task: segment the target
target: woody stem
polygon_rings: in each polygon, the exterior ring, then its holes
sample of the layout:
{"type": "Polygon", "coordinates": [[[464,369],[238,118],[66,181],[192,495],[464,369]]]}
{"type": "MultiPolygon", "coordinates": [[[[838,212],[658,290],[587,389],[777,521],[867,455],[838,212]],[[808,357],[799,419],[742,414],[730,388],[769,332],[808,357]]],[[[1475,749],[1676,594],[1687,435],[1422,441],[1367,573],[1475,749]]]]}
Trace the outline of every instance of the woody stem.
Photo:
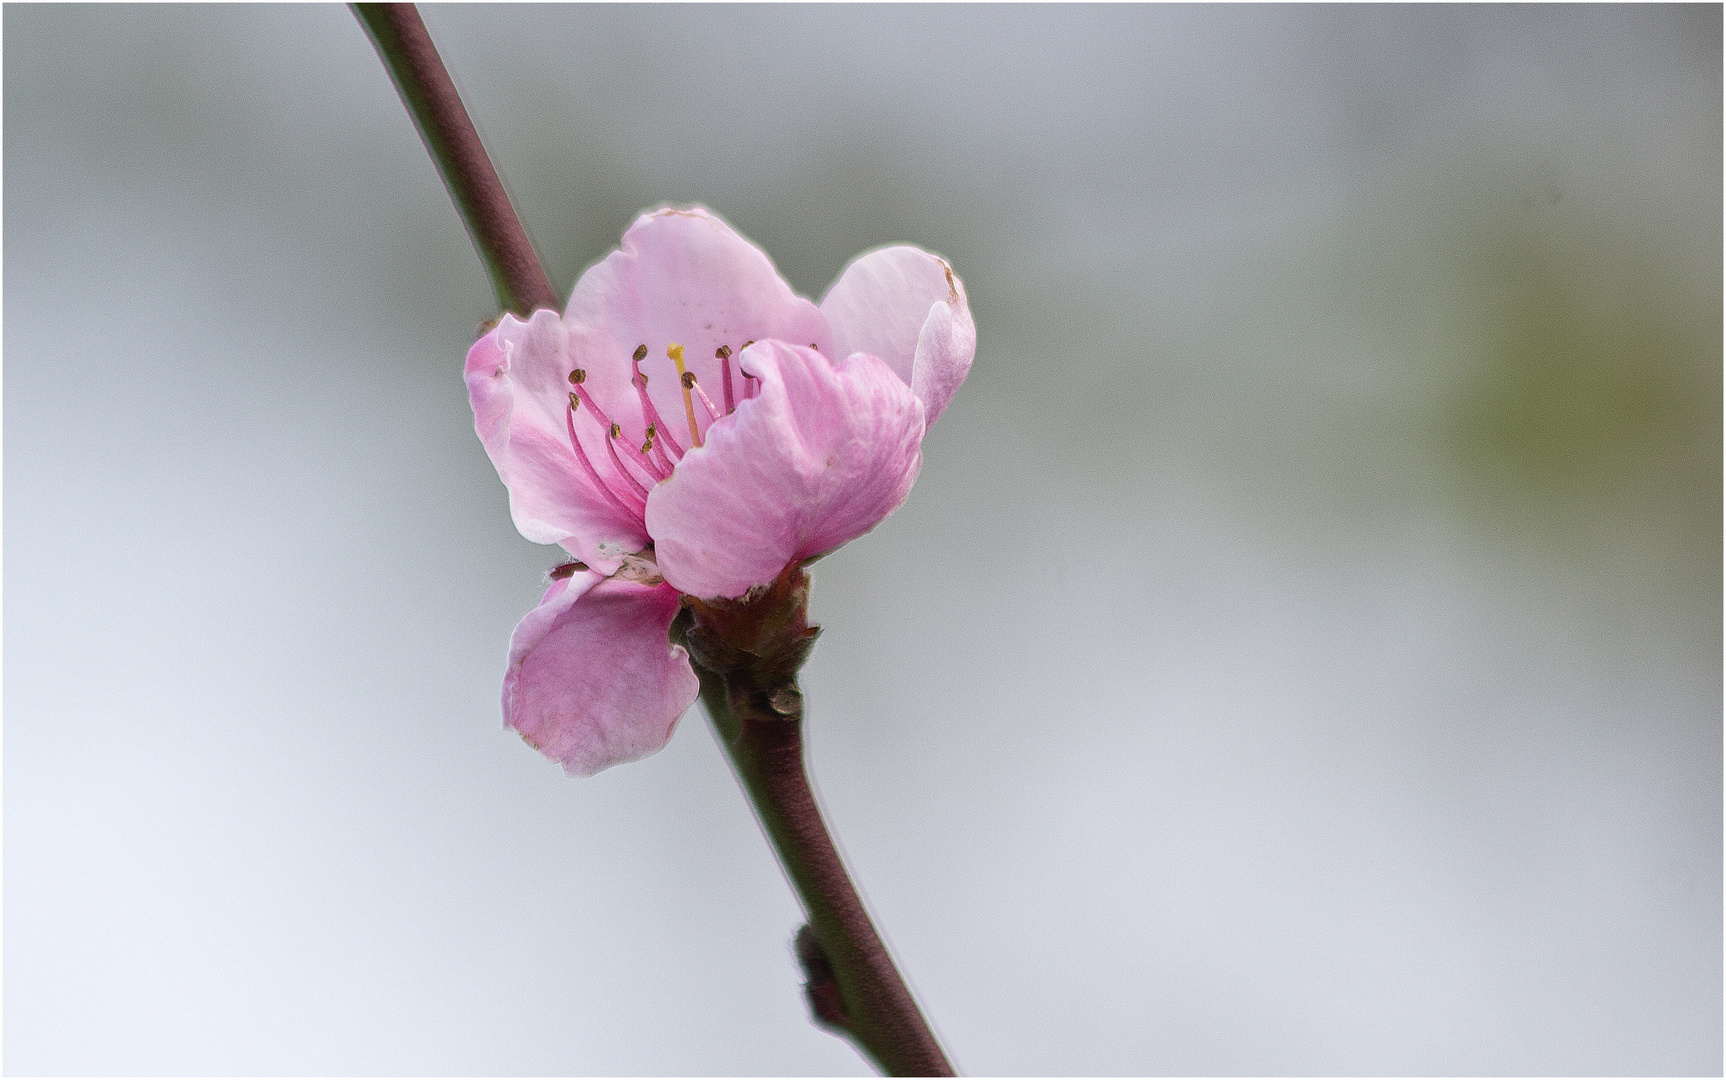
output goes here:
{"type": "MultiPolygon", "coordinates": [[[[897,1076],[952,1076],[953,1071],[869,919],[823,821],[804,770],[801,731],[801,700],[792,674],[763,687],[751,673],[740,669],[720,674],[697,663],[702,696],[742,782],[808,914],[810,923],[798,937],[797,948],[810,980],[808,988],[817,1021],[851,1038],[885,1073],[897,1076]]],[[[350,5],[371,38],[463,218],[504,310],[526,317],[536,308],[559,309],[557,298],[498,175],[414,4],[357,3],[350,5]]]]}
{"type": "Polygon", "coordinates": [[[488,272],[501,308],[526,319],[535,308],[560,309],[557,296],[513,207],[500,178],[414,3],[355,3],[350,5],[372,40],[430,154],[488,272]]]}
{"type": "Polygon", "coordinates": [[[875,929],[829,833],[810,786],[803,762],[801,698],[793,679],[765,689],[743,671],[722,675],[699,666],[703,703],[807,914],[810,924],[798,935],[797,949],[808,979],[806,990],[817,1022],[847,1037],[888,1076],[951,1076],[956,1075],[875,929]]]}

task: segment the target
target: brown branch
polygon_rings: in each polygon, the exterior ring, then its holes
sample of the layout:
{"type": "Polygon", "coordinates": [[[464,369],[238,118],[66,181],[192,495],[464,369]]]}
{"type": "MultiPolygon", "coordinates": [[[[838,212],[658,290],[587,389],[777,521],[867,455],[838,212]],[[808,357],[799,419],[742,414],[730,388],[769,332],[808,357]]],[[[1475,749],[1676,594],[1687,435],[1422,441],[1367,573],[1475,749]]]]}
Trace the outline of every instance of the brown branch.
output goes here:
{"type": "Polygon", "coordinates": [[[953,1070],[874,927],[836,849],[809,786],[803,763],[801,717],[763,716],[728,692],[740,737],[727,747],[808,914],[810,930],[827,970],[805,961],[806,970],[814,968],[808,991],[816,1018],[826,1026],[842,1028],[888,1076],[953,1076],[953,1070]],[[828,999],[824,976],[830,973],[838,1001],[828,999]]]}
{"type": "MultiPolygon", "coordinates": [[[[807,977],[806,991],[817,1023],[848,1037],[887,1074],[898,1076],[953,1076],[953,1070],[873,926],[821,816],[804,769],[801,732],[802,700],[795,676],[819,632],[805,623],[808,576],[793,562],[768,591],[743,603],[693,601],[673,631],[689,645],[709,714],[810,919],[797,936],[797,951],[807,977]]],[[[351,4],[373,41],[429,151],[491,277],[501,307],[524,317],[537,308],[559,309],[557,298],[416,8],[411,4],[351,4]]],[[[574,563],[553,570],[554,577],[582,564],[574,563]]]]}
{"type": "Polygon", "coordinates": [[[537,308],[560,310],[559,300],[500,179],[414,4],[408,3],[357,3],[350,5],[371,38],[442,177],[492,281],[501,308],[524,318],[537,308]]]}
{"type": "Polygon", "coordinates": [[[805,988],[817,1024],[850,1038],[885,1074],[896,1076],[953,1076],[951,1065],[882,942],[848,874],[822,816],[805,772],[802,738],[802,699],[795,676],[813,645],[817,631],[805,623],[808,577],[795,562],[766,590],[745,602],[691,601],[683,636],[701,676],[703,702],[809,919],[797,938],[797,951],[808,981],[805,988]]]}

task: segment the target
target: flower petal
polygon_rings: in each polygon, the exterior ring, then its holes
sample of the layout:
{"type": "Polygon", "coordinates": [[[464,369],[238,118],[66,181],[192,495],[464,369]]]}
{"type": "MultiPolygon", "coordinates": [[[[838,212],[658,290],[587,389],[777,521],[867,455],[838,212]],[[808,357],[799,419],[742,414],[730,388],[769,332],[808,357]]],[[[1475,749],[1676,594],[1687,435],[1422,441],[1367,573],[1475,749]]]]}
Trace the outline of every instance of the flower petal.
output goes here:
{"type": "Polygon", "coordinates": [[[976,347],[976,330],[962,292],[954,302],[938,302],[932,306],[919,334],[911,384],[913,392],[924,404],[926,411],[926,426],[932,426],[943,413],[970,370],[976,347]]]}
{"type": "Polygon", "coordinates": [[[670,478],[650,493],[645,514],[661,573],[680,591],[703,598],[740,596],[752,586],[773,579],[788,562],[828,551],[868,531],[903,502],[920,468],[924,410],[905,383],[877,357],[858,352],[836,366],[815,350],[768,340],[743,352],[741,366],[763,380],[760,393],[711,426],[704,447],[690,451],[670,478]]]}
{"type": "Polygon", "coordinates": [[[913,390],[926,407],[926,425],[932,427],[969,371],[975,353],[976,333],[963,284],[942,258],[912,246],[897,246],[866,253],[850,263],[820,304],[833,330],[836,356],[862,350],[882,358],[913,390]]]}
{"type": "MultiPolygon", "coordinates": [[[[537,310],[526,324],[508,314],[470,349],[464,369],[477,432],[509,494],[512,517],[523,536],[538,543],[558,543],[594,568],[614,571],[623,555],[642,548],[648,540],[640,520],[605,494],[580,465],[570,445],[565,415],[570,367],[568,334],[555,313],[537,310]]],[[[612,465],[602,453],[593,464],[609,476],[612,465]]]]}
{"type": "Polygon", "coordinates": [[[668,644],[668,629],[680,606],[676,591],[664,585],[649,586],[584,571],[552,583],[536,608],[521,620],[512,636],[509,665],[502,692],[505,723],[572,775],[591,775],[610,766],[648,756],[664,746],[679,720],[698,694],[698,682],[683,647],[668,644]]]}
{"type": "MultiPolygon", "coordinates": [[[[687,448],[691,443],[678,375],[665,350],[672,343],[684,345],[686,365],[717,402],[721,377],[715,351],[724,344],[736,353],[746,342],[772,338],[829,349],[831,342],[826,319],[811,302],[794,294],[765,253],[705,208],[664,208],[642,214],[623,237],[620,249],[582,273],[564,315],[586,367],[629,372],[629,358],[638,345],[648,346],[642,366],[656,410],[675,441],[687,448]]],[[[616,395],[599,399],[603,407],[627,409],[616,395]]],[[[642,428],[614,415],[638,439],[642,428]]],[[[708,422],[705,412],[695,406],[701,428],[708,422]]],[[[640,409],[632,403],[625,415],[640,417],[640,409]]]]}

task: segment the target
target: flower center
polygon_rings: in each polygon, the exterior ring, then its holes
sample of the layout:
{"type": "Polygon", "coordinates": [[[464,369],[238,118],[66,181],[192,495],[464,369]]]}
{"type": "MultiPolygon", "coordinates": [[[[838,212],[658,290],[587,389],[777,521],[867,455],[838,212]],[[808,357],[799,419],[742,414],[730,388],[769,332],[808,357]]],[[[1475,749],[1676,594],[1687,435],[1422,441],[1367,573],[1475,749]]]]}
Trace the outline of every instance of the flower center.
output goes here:
{"type": "MultiPolygon", "coordinates": [[[[586,370],[573,369],[567,378],[573,388],[567,397],[566,426],[570,446],[583,470],[610,503],[636,517],[643,516],[650,487],[669,478],[686,451],[666,427],[647,390],[648,377],[640,369],[648,354],[648,346],[639,344],[631,356],[632,383],[639,397],[645,426],[643,442],[638,447],[619,424],[610,419],[585,387],[586,370]],[[613,468],[602,471],[589,456],[578,433],[576,414],[580,411],[592,416],[613,468]]],[[[697,421],[696,399],[707,416],[707,428],[736,409],[730,360],[733,350],[722,344],[714,355],[720,363],[724,411],[720,412],[685,364],[683,345],[671,342],[665,350],[678,375],[692,448],[703,446],[702,425],[697,421]]],[[[760,380],[740,371],[744,401],[759,394],[760,380]]]]}

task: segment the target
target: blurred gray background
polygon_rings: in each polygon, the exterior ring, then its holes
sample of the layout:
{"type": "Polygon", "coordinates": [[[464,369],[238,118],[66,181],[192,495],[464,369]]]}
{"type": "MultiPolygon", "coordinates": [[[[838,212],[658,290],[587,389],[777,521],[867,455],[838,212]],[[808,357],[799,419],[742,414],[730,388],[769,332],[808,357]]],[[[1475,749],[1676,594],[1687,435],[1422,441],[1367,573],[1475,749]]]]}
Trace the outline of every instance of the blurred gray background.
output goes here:
{"type": "MultiPolygon", "coordinates": [[[[980,1074],[1717,1073],[1722,1069],[1721,598],[1721,10],[1717,7],[433,7],[426,16],[562,291],[648,205],[702,201],[766,247],[795,287],[817,297],[855,252],[905,240],[945,253],[967,281],[981,338],[973,376],[929,441],[921,482],[898,515],[818,568],[813,612],[828,630],[807,672],[813,766],[830,817],[894,950],[961,1069],[980,1074]]],[[[521,540],[472,427],[459,366],[491,294],[458,220],[366,37],[343,7],[4,8],[5,408],[4,1068],[11,1073],[865,1073],[851,1049],[808,1025],[789,944],[799,913],[699,710],[658,757],[576,782],[501,729],[497,696],[508,636],[559,555],[521,540]]]]}

